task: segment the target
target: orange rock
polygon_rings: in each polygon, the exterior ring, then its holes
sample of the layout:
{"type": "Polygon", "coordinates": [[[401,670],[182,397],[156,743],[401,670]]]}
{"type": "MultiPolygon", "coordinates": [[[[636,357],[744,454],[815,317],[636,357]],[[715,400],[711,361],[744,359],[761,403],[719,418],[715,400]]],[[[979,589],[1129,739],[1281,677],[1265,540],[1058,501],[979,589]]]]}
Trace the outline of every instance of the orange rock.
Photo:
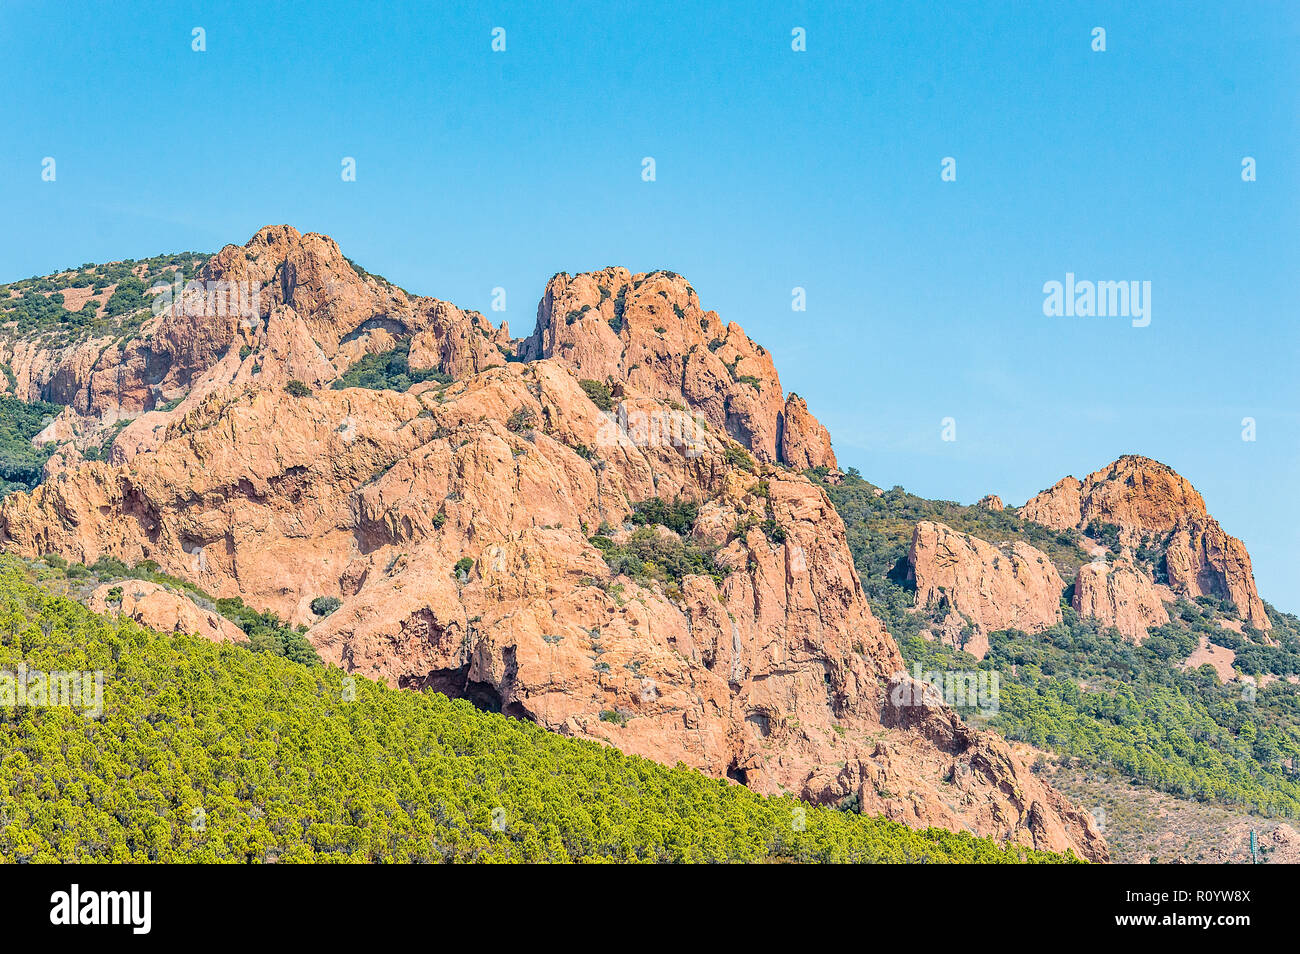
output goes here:
{"type": "Polygon", "coordinates": [[[825,466],[835,471],[836,459],[831,446],[831,438],[826,428],[811,415],[803,398],[792,392],[787,398],[781,424],[781,461],[798,471],[825,466]]]}
{"type": "Polygon", "coordinates": [[[1113,626],[1129,639],[1139,643],[1146,637],[1148,627],[1162,625],[1170,619],[1150,578],[1127,560],[1112,564],[1092,563],[1081,566],[1075,581],[1072,606],[1081,615],[1093,618],[1108,626],[1113,626]]]}
{"type": "Polygon", "coordinates": [[[619,266],[575,276],[560,273],[551,280],[539,305],[536,330],[519,345],[518,354],[525,360],[553,357],[566,362],[582,379],[622,382],[656,400],[685,404],[705,418],[711,426],[744,444],[761,462],[782,461],[796,468],[836,465],[828,434],[797,395],[785,400],[770,353],[747,337],[738,324],[723,324],[715,312],[703,310],[694,289],[679,275],[662,271],[634,275],[619,266]]]}
{"type": "Polygon", "coordinates": [[[92,592],[87,602],[90,609],[100,613],[119,613],[159,632],[179,632],[201,636],[213,642],[247,642],[244,631],[214,610],[203,609],[186,596],[153,582],[127,579],[120,582],[102,584],[92,592]],[[120,594],[114,594],[113,590],[120,590],[120,594]]]}
{"type": "Polygon", "coordinates": [[[1120,544],[1130,551],[1143,544],[1165,548],[1169,585],[1175,593],[1192,597],[1207,595],[1230,599],[1247,622],[1264,631],[1272,628],[1258,593],[1248,552],[1242,542],[1227,534],[1207,512],[1202,498],[1187,480],[1165,465],[1145,457],[1125,456],[1081,481],[1069,476],[1031,499],[1020,509],[1021,516],[1057,530],[1085,529],[1092,524],[1112,524],[1120,529],[1120,544]]]}
{"type": "Polygon", "coordinates": [[[1227,534],[1213,518],[1201,517],[1182,521],[1174,530],[1167,547],[1166,560],[1170,586],[1176,591],[1191,596],[1207,595],[1227,598],[1235,605],[1245,621],[1261,630],[1272,629],[1263,604],[1256,590],[1249,554],[1241,541],[1227,534]]]}
{"type": "Polygon", "coordinates": [[[1153,532],[1170,530],[1185,516],[1205,516],[1205,502],[1188,481],[1164,464],[1141,456],[1128,455],[1089,475],[1082,483],[1070,476],[1028,501],[1020,511],[1021,516],[1056,529],[1083,528],[1093,522],[1111,524],[1122,528],[1153,532]]]}
{"type": "MultiPolygon", "coordinates": [[[[984,633],[1013,628],[1030,634],[1040,632],[1061,620],[1060,602],[1064,584],[1053,563],[1040,550],[1020,541],[998,547],[938,523],[922,521],[916,525],[908,558],[910,575],[916,586],[916,607],[927,609],[950,607],[984,633]]],[[[987,639],[982,639],[967,651],[981,647],[987,652],[987,639]]]]}

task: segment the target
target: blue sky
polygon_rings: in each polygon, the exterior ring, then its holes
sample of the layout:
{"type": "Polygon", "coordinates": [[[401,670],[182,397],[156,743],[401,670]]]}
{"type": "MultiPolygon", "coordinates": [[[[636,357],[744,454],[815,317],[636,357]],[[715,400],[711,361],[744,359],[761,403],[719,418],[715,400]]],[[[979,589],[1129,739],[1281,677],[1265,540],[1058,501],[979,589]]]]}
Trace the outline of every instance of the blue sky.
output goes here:
{"type": "Polygon", "coordinates": [[[773,351],[782,378],[831,429],[841,461],[877,483],[968,503],[990,491],[1016,504],[1069,472],[1080,476],[1127,452],[1165,460],[1195,483],[1225,528],[1248,543],[1262,595],[1286,610],[1300,610],[1300,385],[1296,384],[1297,332],[1300,5],[1278,3],[1087,3],[847,4],[409,4],[169,3],[52,5],[0,2],[0,113],[5,143],[0,152],[0,282],[86,262],[242,243],[262,224],[284,222],[335,236],[347,255],[405,287],[509,320],[515,335],[530,332],[540,291],[551,274],[624,263],[635,271],[667,267],[691,279],[704,303],[773,351]],[[1082,279],[1151,281],[1151,323],[1043,316],[1043,284],[1070,272],[1082,279]],[[507,314],[488,311],[494,286],[508,289],[507,314]],[[807,312],[791,311],[792,287],[807,289],[807,312]],[[341,181],[342,157],[356,158],[357,182],[341,181]],[[57,181],[40,181],[43,157],[57,159],[57,181]],[[1258,181],[1242,182],[1242,157],[1255,157],[1258,181]],[[957,181],[941,182],[940,161],[957,159],[957,181]],[[491,29],[506,28],[506,52],[491,52],[491,29]],[[642,157],[656,158],[656,182],[641,180],[642,157]],[[942,418],[955,417],[957,441],[941,441],[942,418]],[[806,29],[807,51],[791,50],[792,28],[806,29]],[[206,30],[206,53],[191,50],[192,28],[206,30]],[[1242,441],[1242,418],[1256,419],[1257,440],[1242,441]],[[1106,52],[1092,51],[1092,29],[1106,29],[1106,52]]]}

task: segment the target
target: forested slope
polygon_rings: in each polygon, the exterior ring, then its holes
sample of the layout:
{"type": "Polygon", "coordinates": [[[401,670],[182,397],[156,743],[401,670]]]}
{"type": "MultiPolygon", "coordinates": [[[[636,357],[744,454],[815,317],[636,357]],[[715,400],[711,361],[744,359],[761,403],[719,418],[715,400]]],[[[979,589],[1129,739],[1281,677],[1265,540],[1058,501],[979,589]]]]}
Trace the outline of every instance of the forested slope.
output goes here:
{"type": "Polygon", "coordinates": [[[915,523],[931,519],[991,541],[1024,540],[1047,554],[1068,579],[1087,558],[1077,532],[1058,533],[1022,518],[1012,509],[993,513],[983,508],[921,498],[899,489],[879,490],[852,470],[835,485],[817,475],[845,522],[856,565],[875,612],[883,619],[910,665],[938,671],[982,670],[1000,675],[1000,700],[991,720],[976,710],[963,711],[970,722],[1090,766],[1112,766],[1129,778],[1170,794],[1275,815],[1300,817],[1300,694],[1284,677],[1300,672],[1300,619],[1267,607],[1274,628],[1267,639],[1257,632],[1251,639],[1219,624],[1221,620],[1241,624],[1234,606],[1206,596],[1170,604],[1170,623],[1152,628],[1140,646],[1072,609],[1063,593],[1061,623],[1033,636],[1013,630],[990,633],[988,655],[981,660],[921,635],[936,622],[926,613],[913,611],[914,595],[905,576],[905,558],[915,523]],[[1208,665],[1190,669],[1182,665],[1203,638],[1236,651],[1236,669],[1259,678],[1260,687],[1238,681],[1224,685],[1208,665]]]}
{"type": "Polygon", "coordinates": [[[1061,858],[942,830],[923,831],[783,798],[762,798],[744,788],[682,768],[671,769],[593,742],[574,740],[434,694],[392,690],[332,668],[299,664],[280,656],[186,636],[160,636],[129,621],[104,618],[33,583],[26,564],[0,556],[0,672],[103,671],[103,712],[89,718],[79,707],[0,706],[0,857],[7,861],[351,861],[679,861],[1044,862],[1061,858]]]}

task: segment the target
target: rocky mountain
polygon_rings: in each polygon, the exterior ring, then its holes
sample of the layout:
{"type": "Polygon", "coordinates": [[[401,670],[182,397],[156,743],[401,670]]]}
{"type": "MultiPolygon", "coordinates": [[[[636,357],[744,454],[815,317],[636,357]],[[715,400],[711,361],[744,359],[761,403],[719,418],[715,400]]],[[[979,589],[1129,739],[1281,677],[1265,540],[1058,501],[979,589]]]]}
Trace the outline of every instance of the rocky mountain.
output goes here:
{"type": "MultiPolygon", "coordinates": [[[[351,265],[331,239],[281,226],[262,229],[245,247],[227,246],[131,338],[63,346],[29,341],[11,327],[7,347],[19,396],[66,402],[44,482],[0,503],[0,546],[28,558],[52,553],[86,565],[106,557],[130,566],[148,561],[218,597],[234,598],[302,625],[323,660],[398,687],[427,688],[669,764],[680,762],[768,793],[785,791],[919,826],[938,825],[1105,860],[1105,844],[1091,819],[1027,770],[1002,738],[970,728],[928,687],[907,676],[897,645],[869,608],[840,519],[823,490],[799,471],[835,465],[828,435],[796,395],[783,395],[771,357],[735,324],[723,325],[680,276],[613,269],[550,280],[532,334],[524,340],[444,301],[413,296],[351,265]],[[362,366],[408,369],[401,389],[345,386],[362,366]],[[106,460],[86,459],[86,449],[117,428],[106,460]]],[[[151,596],[133,589],[133,608],[151,596]]]]}
{"type": "Polygon", "coordinates": [[[1262,631],[1272,627],[1256,588],[1249,554],[1241,541],[1227,534],[1207,512],[1203,498],[1189,482],[1164,464],[1141,456],[1126,456],[1080,480],[1069,476],[1029,500],[1019,511],[1023,517],[1057,530],[1073,529],[1099,536],[1113,528],[1119,550],[1130,557],[1139,552],[1147,557],[1158,577],[1175,593],[1192,597],[1211,596],[1228,599],[1238,608],[1244,620],[1262,631]]]}
{"type": "Polygon", "coordinates": [[[1044,553],[1021,541],[996,546],[938,523],[923,520],[916,525],[908,554],[909,580],[914,584],[916,606],[924,610],[952,611],[976,630],[957,646],[982,659],[988,647],[987,634],[993,631],[1014,628],[1030,633],[1040,632],[1061,620],[1061,594],[1065,585],[1053,563],[1044,553]]]}
{"type": "MultiPolygon", "coordinates": [[[[1212,597],[1227,600],[1240,614],[1242,622],[1266,632],[1272,625],[1256,589],[1248,553],[1241,541],[1227,535],[1207,512],[1202,497],[1187,480],[1165,465],[1144,457],[1125,456],[1080,481],[1068,476],[1018,509],[1016,516],[1056,531],[1074,533],[1081,557],[1059,568],[1042,552],[1021,539],[995,544],[932,521],[917,521],[908,553],[908,578],[915,587],[915,607],[929,613],[953,611],[934,631],[937,637],[982,659],[988,647],[987,633],[1012,628],[1035,634],[1060,621],[1060,598],[1065,586],[1058,569],[1074,582],[1067,596],[1069,605],[1082,616],[1113,627],[1137,643],[1146,637],[1149,628],[1170,622],[1166,604],[1181,598],[1212,597]]],[[[975,507],[1002,513],[1000,499],[987,495],[975,507]]]]}

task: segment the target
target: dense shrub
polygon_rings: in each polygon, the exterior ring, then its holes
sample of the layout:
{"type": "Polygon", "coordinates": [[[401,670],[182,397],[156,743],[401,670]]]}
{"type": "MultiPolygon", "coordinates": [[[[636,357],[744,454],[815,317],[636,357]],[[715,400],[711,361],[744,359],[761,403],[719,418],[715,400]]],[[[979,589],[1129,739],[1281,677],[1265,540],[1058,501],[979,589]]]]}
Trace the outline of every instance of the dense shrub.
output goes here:
{"type": "Polygon", "coordinates": [[[0,498],[13,490],[32,490],[42,479],[44,466],[55,446],[50,444],[35,448],[31,443],[32,438],[46,426],[46,422],[62,412],[62,406],[43,402],[24,402],[7,395],[0,395],[0,498]]]}
{"type": "Polygon", "coordinates": [[[392,350],[376,354],[368,354],[355,363],[332,385],[333,389],[357,387],[375,390],[406,391],[415,384],[431,381],[442,384],[450,383],[453,377],[435,369],[412,369],[409,364],[410,341],[407,339],[399,342],[392,350]]]}

